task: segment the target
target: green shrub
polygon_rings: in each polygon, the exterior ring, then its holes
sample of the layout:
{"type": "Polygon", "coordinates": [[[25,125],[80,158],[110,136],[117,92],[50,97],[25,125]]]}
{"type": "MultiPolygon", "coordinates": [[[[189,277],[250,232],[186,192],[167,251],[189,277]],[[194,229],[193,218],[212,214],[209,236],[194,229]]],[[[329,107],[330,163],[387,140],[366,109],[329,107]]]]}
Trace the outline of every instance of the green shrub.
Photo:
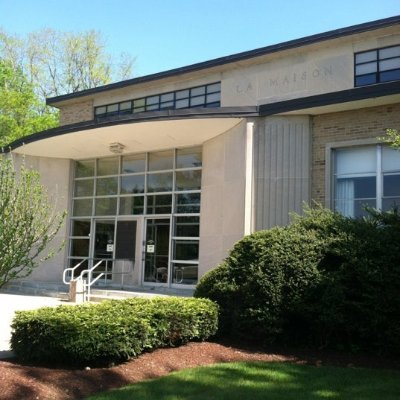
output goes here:
{"type": "Polygon", "coordinates": [[[304,217],[297,216],[291,225],[258,232],[244,238],[235,245],[227,259],[218,267],[203,277],[196,288],[195,296],[211,298],[220,305],[221,313],[220,332],[238,337],[250,338],[263,343],[279,342],[291,345],[302,344],[359,350],[387,351],[400,353],[400,289],[400,217],[397,211],[386,213],[372,212],[369,218],[351,219],[330,211],[319,208],[307,211],[304,217]]]}
{"type": "Polygon", "coordinates": [[[133,298],[131,299],[106,301],[99,304],[88,304],[77,306],[60,306],[56,308],[44,308],[32,311],[19,311],[13,321],[11,347],[18,358],[32,362],[77,365],[102,365],[112,362],[126,360],[147,350],[165,346],[174,346],[193,340],[204,340],[216,333],[218,321],[218,310],[216,304],[206,299],[156,298],[152,300],[133,298]]]}

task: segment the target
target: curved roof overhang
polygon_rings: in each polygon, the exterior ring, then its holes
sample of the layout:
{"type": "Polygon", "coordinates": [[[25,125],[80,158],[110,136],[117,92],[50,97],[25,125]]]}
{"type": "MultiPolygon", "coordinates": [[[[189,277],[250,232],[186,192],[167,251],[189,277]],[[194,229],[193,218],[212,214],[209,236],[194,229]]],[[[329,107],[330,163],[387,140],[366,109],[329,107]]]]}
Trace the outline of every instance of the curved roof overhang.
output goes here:
{"type": "Polygon", "coordinates": [[[245,117],[258,115],[257,107],[225,107],[227,108],[175,110],[142,113],[134,115],[113,117],[102,121],[89,121],[76,124],[63,126],[34,134],[11,143],[6,150],[14,153],[33,156],[74,159],[80,159],[109,156],[113,154],[110,147],[113,143],[123,144],[123,153],[131,153],[161,150],[171,148],[199,145],[233,128],[240,123],[245,117]]]}

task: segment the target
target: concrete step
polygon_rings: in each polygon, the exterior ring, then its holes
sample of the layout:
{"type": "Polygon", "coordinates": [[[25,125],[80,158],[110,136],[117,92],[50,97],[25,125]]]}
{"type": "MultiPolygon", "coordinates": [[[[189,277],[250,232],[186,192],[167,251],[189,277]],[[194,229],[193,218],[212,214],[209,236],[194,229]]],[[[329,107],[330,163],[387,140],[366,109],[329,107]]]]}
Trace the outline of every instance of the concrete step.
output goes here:
{"type": "Polygon", "coordinates": [[[59,283],[43,282],[14,281],[4,286],[1,290],[1,292],[6,293],[26,295],[44,296],[49,297],[59,298],[63,300],[68,300],[68,286],[59,283]]]}

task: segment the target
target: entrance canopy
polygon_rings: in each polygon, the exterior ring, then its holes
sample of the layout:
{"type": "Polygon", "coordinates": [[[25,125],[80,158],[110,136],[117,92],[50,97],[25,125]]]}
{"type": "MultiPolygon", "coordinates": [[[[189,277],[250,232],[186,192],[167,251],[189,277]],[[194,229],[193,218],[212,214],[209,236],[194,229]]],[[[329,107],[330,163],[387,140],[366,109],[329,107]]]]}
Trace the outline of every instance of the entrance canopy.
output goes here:
{"type": "Polygon", "coordinates": [[[231,129],[240,123],[245,115],[237,115],[233,113],[213,113],[198,115],[190,114],[178,117],[169,111],[168,116],[149,119],[147,114],[146,119],[134,118],[118,118],[101,122],[95,121],[64,126],[35,134],[21,139],[10,145],[11,151],[20,154],[34,156],[74,159],[81,159],[110,156],[114,153],[131,153],[162,150],[168,148],[175,148],[198,145],[231,129]]]}

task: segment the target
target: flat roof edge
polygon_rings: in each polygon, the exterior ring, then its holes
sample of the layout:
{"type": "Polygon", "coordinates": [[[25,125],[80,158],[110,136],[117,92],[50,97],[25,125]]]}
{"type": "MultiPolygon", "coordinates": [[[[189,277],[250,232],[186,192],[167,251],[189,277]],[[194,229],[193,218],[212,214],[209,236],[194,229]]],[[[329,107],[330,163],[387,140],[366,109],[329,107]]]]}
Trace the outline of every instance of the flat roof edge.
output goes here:
{"type": "Polygon", "coordinates": [[[166,120],[188,119],[195,118],[236,118],[258,116],[258,106],[243,106],[239,107],[202,108],[181,109],[177,110],[153,111],[127,115],[110,117],[100,121],[94,120],[85,121],[73,124],[65,125],[34,133],[16,140],[0,149],[0,153],[8,153],[26,144],[53,137],[60,135],[77,132],[81,130],[88,130],[115,125],[166,120]]]}
{"type": "Polygon", "coordinates": [[[263,104],[259,106],[259,112],[260,116],[268,116],[276,114],[310,108],[343,103],[371,98],[387,96],[400,93],[400,81],[393,81],[395,82],[381,83],[373,85],[354,88],[333,92],[316,95],[277,102],[269,104],[263,104]]]}
{"type": "Polygon", "coordinates": [[[49,98],[45,101],[49,105],[54,105],[59,102],[72,99],[91,95],[109,90],[117,89],[136,84],[153,81],[182,74],[222,65],[247,59],[285,50],[303,46],[323,41],[351,35],[395,25],[400,23],[400,15],[387,18],[368,22],[337,29],[284,42],[234,54],[169,70],[144,76],[105,85],[77,92],[49,98]]]}

